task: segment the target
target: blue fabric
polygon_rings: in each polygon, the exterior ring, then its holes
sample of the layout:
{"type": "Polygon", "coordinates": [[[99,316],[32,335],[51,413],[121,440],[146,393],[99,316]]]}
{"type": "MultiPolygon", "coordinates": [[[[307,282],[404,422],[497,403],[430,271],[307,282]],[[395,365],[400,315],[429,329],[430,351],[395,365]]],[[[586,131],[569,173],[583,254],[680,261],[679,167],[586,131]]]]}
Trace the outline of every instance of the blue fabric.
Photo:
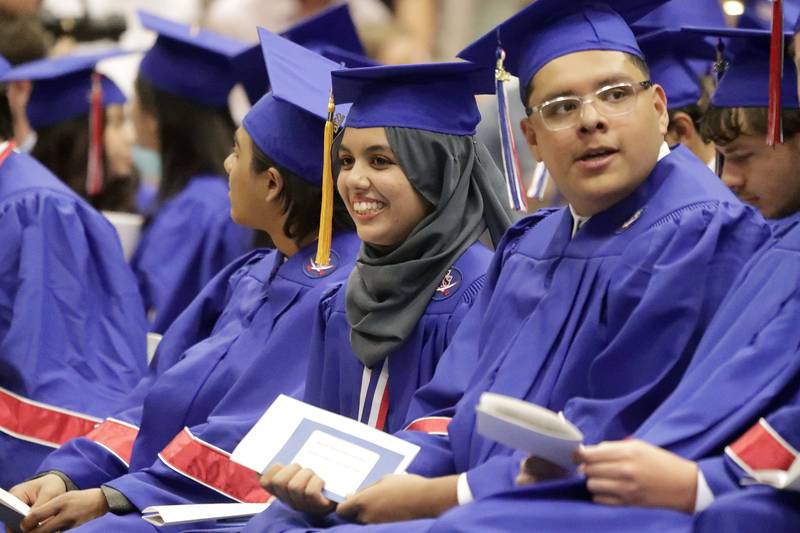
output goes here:
{"type": "MultiPolygon", "coordinates": [[[[481,243],[474,243],[453,265],[462,273],[462,282],[447,300],[431,301],[415,328],[401,347],[388,355],[389,373],[389,408],[384,430],[391,433],[403,428],[411,398],[417,389],[424,385],[431,379],[442,354],[450,343],[456,330],[484,281],[484,273],[492,255],[481,243]]],[[[314,327],[309,370],[304,398],[306,402],[354,419],[358,419],[359,398],[364,367],[353,352],[349,340],[350,327],[347,320],[345,308],[345,286],[343,285],[322,303],[314,327]]],[[[465,358],[455,371],[462,374],[471,372],[474,361],[465,358]]],[[[451,379],[464,379],[454,374],[451,379]]]]}
{"type": "MultiPolygon", "coordinates": [[[[570,240],[572,221],[566,208],[526,219],[509,232],[497,252],[483,292],[464,323],[464,342],[457,337],[458,355],[481,361],[449,427],[449,439],[409,432],[406,437],[424,446],[409,470],[426,475],[442,475],[473,470],[467,475],[476,497],[511,486],[518,462],[512,451],[475,433],[474,410],[481,392],[489,390],[517,397],[560,411],[582,429],[587,442],[628,437],[677,384],[702,334],[743,265],[768,235],[759,214],[735,200],[714,175],[685,149],[680,147],[659,162],[648,180],[628,198],[591,220],[570,240]],[[636,212],[641,213],[636,223],[624,224],[636,212]]],[[[460,395],[439,375],[420,395],[424,407],[412,410],[411,416],[423,415],[426,408],[435,412],[460,395]]]]}
{"type": "MultiPolygon", "coordinates": [[[[355,234],[347,233],[334,236],[332,248],[338,260],[338,267],[323,278],[310,278],[304,269],[314,257],[317,245],[311,245],[291,258],[278,269],[263,305],[263,309],[229,351],[227,357],[240,359],[247,364],[234,384],[224,383],[229,390],[205,416],[192,416],[182,420],[196,438],[217,448],[230,452],[259,419],[265,410],[280,393],[298,397],[302,395],[310,349],[309,324],[321,297],[332,285],[346,280],[353,266],[360,244],[355,234]]],[[[122,492],[139,510],[153,505],[192,503],[218,503],[231,502],[229,498],[170,468],[155,455],[161,448],[150,446],[150,452],[135,460],[130,473],[107,484],[122,492]]]]}
{"type": "Polygon", "coordinates": [[[152,315],[151,330],[162,334],[209,281],[224,267],[252,248],[253,232],[235,224],[230,217],[230,204],[227,184],[223,178],[216,176],[198,176],[193,178],[183,190],[163,204],[145,229],[130,263],[137,278],[145,307],[152,315]]]}
{"type": "Polygon", "coordinates": [[[800,531],[800,492],[777,491],[769,487],[759,486],[751,486],[719,498],[708,508],[696,517],[693,529],[694,533],[748,533],[758,531],[766,531],[777,533],[787,533],[800,531]]]}
{"type": "MultiPolygon", "coordinates": [[[[77,439],[60,448],[43,463],[41,470],[58,470],[65,473],[81,488],[95,487],[114,479],[136,479],[124,474],[144,470],[157,461],[157,454],[184,428],[203,424],[241,376],[261,379],[262,387],[254,390],[263,394],[296,393],[306,370],[299,357],[281,362],[287,351],[269,351],[272,332],[290,331],[289,337],[297,341],[299,328],[308,336],[302,321],[284,321],[291,309],[302,316],[304,302],[316,303],[313,288],[346,277],[358,248],[358,241],[351,233],[334,237],[333,248],[341,259],[341,266],[328,277],[312,279],[302,273],[302,268],[315,252],[315,245],[308,246],[284,262],[284,256],[274,251],[256,251],[240,259],[221,272],[167,331],[158,349],[149,375],[141,381],[124,408],[114,417],[139,427],[129,469],[102,447],[87,439],[77,439]],[[247,372],[257,360],[275,367],[274,378],[280,380],[272,388],[264,386],[265,379],[260,372],[247,372]]],[[[110,484],[127,495],[125,481],[110,484]]],[[[157,493],[154,483],[143,488],[157,493]]],[[[130,499],[136,503],[137,499],[131,490],[130,499]]],[[[196,491],[199,485],[191,483],[196,491]]]]}
{"type": "MultiPolygon", "coordinates": [[[[185,402],[210,403],[193,399],[199,390],[207,393],[203,386],[210,370],[227,352],[227,348],[247,326],[253,312],[259,308],[265,284],[275,262],[282,258],[273,250],[260,250],[247,255],[222,270],[203,290],[165,333],[147,373],[114,414],[114,418],[138,427],[148,423],[152,425],[152,429],[145,427],[137,441],[168,442],[182,427],[181,422],[195,405],[187,406],[185,402]],[[145,434],[151,430],[156,432],[156,438],[145,434]]],[[[103,447],[85,437],[70,441],[49,455],[40,467],[40,471],[55,470],[63,472],[80,488],[92,488],[128,472],[128,467],[103,447]]],[[[224,373],[216,379],[227,379],[224,373]]]]}
{"type": "Polygon", "coordinates": [[[466,136],[474,135],[476,127],[481,119],[474,95],[495,93],[493,69],[465,62],[410,65],[388,65],[336,70],[332,75],[334,98],[337,104],[353,103],[345,125],[352,128],[393,127],[413,128],[438,133],[466,136]]]}
{"type": "MultiPolygon", "coordinates": [[[[115,230],[103,217],[69,190],[62,182],[29,156],[12,153],[0,168],[0,233],[3,243],[0,255],[0,387],[31,400],[97,417],[104,417],[118,407],[146,370],[145,343],[146,324],[135,279],[125,262],[115,230]]],[[[9,487],[30,476],[50,448],[2,434],[0,438],[0,486],[9,487]]]]}
{"type": "MultiPolygon", "coordinates": [[[[18,65],[8,71],[0,78],[0,82],[7,82],[17,80],[29,80],[34,82],[26,110],[31,126],[36,130],[71,118],[89,114],[91,105],[92,75],[96,65],[99,61],[125,53],[121,49],[92,54],[72,54],[55,58],[45,58],[18,65]]],[[[125,103],[126,99],[119,87],[109,78],[101,75],[102,106],[125,103]]]]}

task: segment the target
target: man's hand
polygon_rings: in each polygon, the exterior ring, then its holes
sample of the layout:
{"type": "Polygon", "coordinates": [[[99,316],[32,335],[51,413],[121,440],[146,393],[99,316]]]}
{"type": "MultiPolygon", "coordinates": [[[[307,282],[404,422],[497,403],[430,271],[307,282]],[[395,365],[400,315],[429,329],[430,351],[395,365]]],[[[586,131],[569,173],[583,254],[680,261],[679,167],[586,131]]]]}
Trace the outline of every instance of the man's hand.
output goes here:
{"type": "Polygon", "coordinates": [[[457,475],[430,479],[415,475],[402,474],[384,476],[381,480],[358,493],[349,497],[336,508],[336,513],[345,518],[364,524],[392,522],[422,518],[435,518],[457,504],[457,475]]]}
{"type": "Polygon", "coordinates": [[[26,533],[50,533],[69,529],[80,525],[105,514],[108,510],[108,503],[100,488],[67,492],[42,505],[36,505],[21,523],[21,530],[26,533]]]}
{"type": "Polygon", "coordinates": [[[587,476],[587,486],[595,502],[610,505],[628,505],[669,508],[689,513],[693,512],[696,498],[698,468],[697,464],[657,447],[639,440],[632,440],[605,442],[592,446],[582,447],[577,454],[581,464],[578,469],[587,476]]]}
{"type": "Polygon", "coordinates": [[[63,480],[54,474],[48,474],[44,476],[23,482],[11,488],[9,492],[31,507],[45,504],[54,498],[67,492],[65,484],[63,480]]]}
{"type": "Polygon", "coordinates": [[[524,485],[564,477],[569,473],[559,466],[544,459],[534,456],[530,456],[520,462],[520,470],[515,481],[517,485],[524,485]]]}
{"type": "Polygon", "coordinates": [[[260,478],[260,483],[263,488],[282,501],[296,510],[316,515],[325,515],[333,511],[336,507],[336,503],[323,496],[324,481],[315,474],[312,470],[303,468],[296,464],[285,466],[276,464],[269,468],[260,478]]]}

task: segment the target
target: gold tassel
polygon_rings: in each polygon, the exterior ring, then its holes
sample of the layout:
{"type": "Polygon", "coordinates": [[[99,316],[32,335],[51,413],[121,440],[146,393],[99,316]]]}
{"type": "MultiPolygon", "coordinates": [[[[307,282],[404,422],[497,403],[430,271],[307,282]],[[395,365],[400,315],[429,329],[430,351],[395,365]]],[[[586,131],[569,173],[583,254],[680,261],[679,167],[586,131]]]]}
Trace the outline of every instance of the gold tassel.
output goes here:
{"type": "Polygon", "coordinates": [[[333,192],[333,184],[331,154],[333,140],[334,126],[333,120],[335,109],[334,99],[331,91],[328,104],[328,115],[324,131],[324,145],[322,187],[322,197],[319,228],[318,244],[315,262],[317,266],[328,266],[330,262],[330,255],[332,235],[333,192]]]}

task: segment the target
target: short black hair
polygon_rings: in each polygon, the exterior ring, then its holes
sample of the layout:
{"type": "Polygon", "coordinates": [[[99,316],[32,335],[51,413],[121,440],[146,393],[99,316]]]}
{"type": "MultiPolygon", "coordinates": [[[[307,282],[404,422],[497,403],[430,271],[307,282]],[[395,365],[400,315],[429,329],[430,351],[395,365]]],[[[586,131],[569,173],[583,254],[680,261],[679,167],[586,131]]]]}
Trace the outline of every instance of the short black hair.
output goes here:
{"type": "MultiPolygon", "coordinates": [[[[297,242],[303,241],[319,228],[321,203],[322,199],[322,189],[308,182],[295,173],[280,165],[266,155],[256,144],[251,142],[252,148],[251,170],[257,175],[271,168],[276,168],[283,178],[284,186],[280,194],[283,205],[283,212],[288,214],[283,229],[285,235],[297,242]]],[[[334,199],[332,223],[333,232],[354,230],[354,224],[341,198],[334,191],[334,199]]]]}
{"type": "Polygon", "coordinates": [[[0,140],[10,140],[14,137],[13,124],[13,118],[11,114],[10,106],[7,98],[5,86],[0,86],[0,140]]]}
{"type": "MultiPolygon", "coordinates": [[[[726,145],[732,142],[742,134],[746,133],[766,135],[768,123],[768,107],[717,107],[712,105],[705,114],[701,122],[700,133],[704,140],[722,146],[726,145]]],[[[800,109],[783,109],[781,114],[782,118],[784,136],[788,138],[800,133],[800,109]]]]}
{"type": "MultiPolygon", "coordinates": [[[[632,64],[642,73],[646,80],[649,80],[651,75],[649,67],[644,59],[636,55],[627,52],[623,52],[632,64]]],[[[523,96],[523,105],[528,108],[528,102],[530,95],[533,91],[533,77],[532,77],[525,88],[523,96]]]]}

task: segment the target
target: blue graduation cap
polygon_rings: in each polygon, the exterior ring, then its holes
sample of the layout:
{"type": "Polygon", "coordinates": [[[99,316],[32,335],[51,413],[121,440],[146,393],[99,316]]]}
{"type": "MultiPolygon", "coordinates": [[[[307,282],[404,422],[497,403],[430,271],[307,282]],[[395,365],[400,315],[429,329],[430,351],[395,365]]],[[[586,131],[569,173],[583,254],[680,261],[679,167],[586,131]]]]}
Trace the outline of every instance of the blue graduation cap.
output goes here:
{"type": "MultiPolygon", "coordinates": [[[[367,58],[346,3],[325,10],[318,14],[304,19],[280,35],[341,65],[351,68],[377,65],[367,58]]],[[[268,90],[269,82],[260,45],[256,45],[242,52],[235,60],[240,79],[251,102],[255,102],[268,90]]]]}
{"type": "MultiPolygon", "coordinates": [[[[322,187],[322,203],[317,254],[315,262],[319,265],[330,265],[330,248],[332,236],[333,188],[330,151],[333,137],[334,107],[331,97],[331,74],[339,65],[301,46],[261,28],[257,28],[272,87],[253,107],[243,120],[243,126],[259,149],[276,162],[309,182],[322,187]]],[[[348,106],[339,108],[338,122],[342,121],[348,106]]]]}
{"type": "MultiPolygon", "coordinates": [[[[696,32],[703,35],[724,38],[726,42],[725,51],[726,68],[711,99],[712,106],[721,107],[769,107],[770,49],[770,31],[749,29],[687,27],[685,31],[696,32]]],[[[781,83],[781,108],[798,108],[796,68],[788,54],[784,59],[781,83]]],[[[792,34],[786,33],[784,38],[789,38],[792,34]]]]}
{"type": "MultiPolygon", "coordinates": [[[[28,118],[33,128],[38,129],[75,117],[89,114],[91,109],[92,78],[96,64],[101,60],[127,53],[125,50],[116,49],[100,53],[81,55],[69,55],[51,59],[47,58],[21,64],[12,68],[0,77],[0,82],[20,81],[27,80],[34,82],[27,108],[28,118]]],[[[117,85],[102,74],[99,79],[102,92],[102,106],[125,103],[126,98],[117,85]]]]}
{"type": "Polygon", "coordinates": [[[697,103],[703,94],[699,72],[709,72],[710,66],[716,58],[716,50],[706,36],[697,33],[674,29],[662,29],[639,36],[639,43],[651,72],[651,79],[663,87],[667,96],[669,110],[697,103]]]}
{"type": "Polygon", "coordinates": [[[678,29],[687,25],[710,27],[726,27],[725,19],[719,0],[672,0],[657,8],[632,24],[632,28],[637,35],[660,29],[678,29]]]}
{"type": "Polygon", "coordinates": [[[142,26],[158,33],[158,38],[152,47],[145,55],[140,65],[140,75],[151,82],[161,90],[209,107],[222,107],[227,105],[228,96],[237,80],[232,59],[243,52],[248,46],[238,41],[222,36],[210,31],[171,21],[143,11],[139,11],[139,16],[142,26]]]}
{"type": "MultiPolygon", "coordinates": [[[[274,161],[318,187],[322,180],[323,131],[328,114],[328,104],[331,88],[331,72],[340,68],[340,65],[262,28],[258,28],[260,48],[272,82],[272,90],[261,98],[245,116],[243,125],[257,146],[274,161]]],[[[350,106],[339,106],[340,121],[350,106]]]]}
{"type": "Polygon", "coordinates": [[[495,65],[498,55],[498,47],[505,50],[504,68],[509,72],[520,78],[521,95],[524,100],[525,88],[533,77],[544,65],[557,58],[575,52],[593,50],[609,50],[626,52],[639,57],[644,57],[628,24],[641,18],[667,0],[538,0],[505,21],[460,52],[459,57],[484,65],[495,65]]]}
{"type": "Polygon", "coordinates": [[[453,135],[473,135],[477,124],[481,119],[474,96],[478,94],[494,94],[494,70],[468,62],[454,62],[410,65],[390,65],[338,70],[333,73],[333,92],[336,103],[353,103],[347,119],[347,127],[361,128],[394,126],[412,128],[453,135]]]}

